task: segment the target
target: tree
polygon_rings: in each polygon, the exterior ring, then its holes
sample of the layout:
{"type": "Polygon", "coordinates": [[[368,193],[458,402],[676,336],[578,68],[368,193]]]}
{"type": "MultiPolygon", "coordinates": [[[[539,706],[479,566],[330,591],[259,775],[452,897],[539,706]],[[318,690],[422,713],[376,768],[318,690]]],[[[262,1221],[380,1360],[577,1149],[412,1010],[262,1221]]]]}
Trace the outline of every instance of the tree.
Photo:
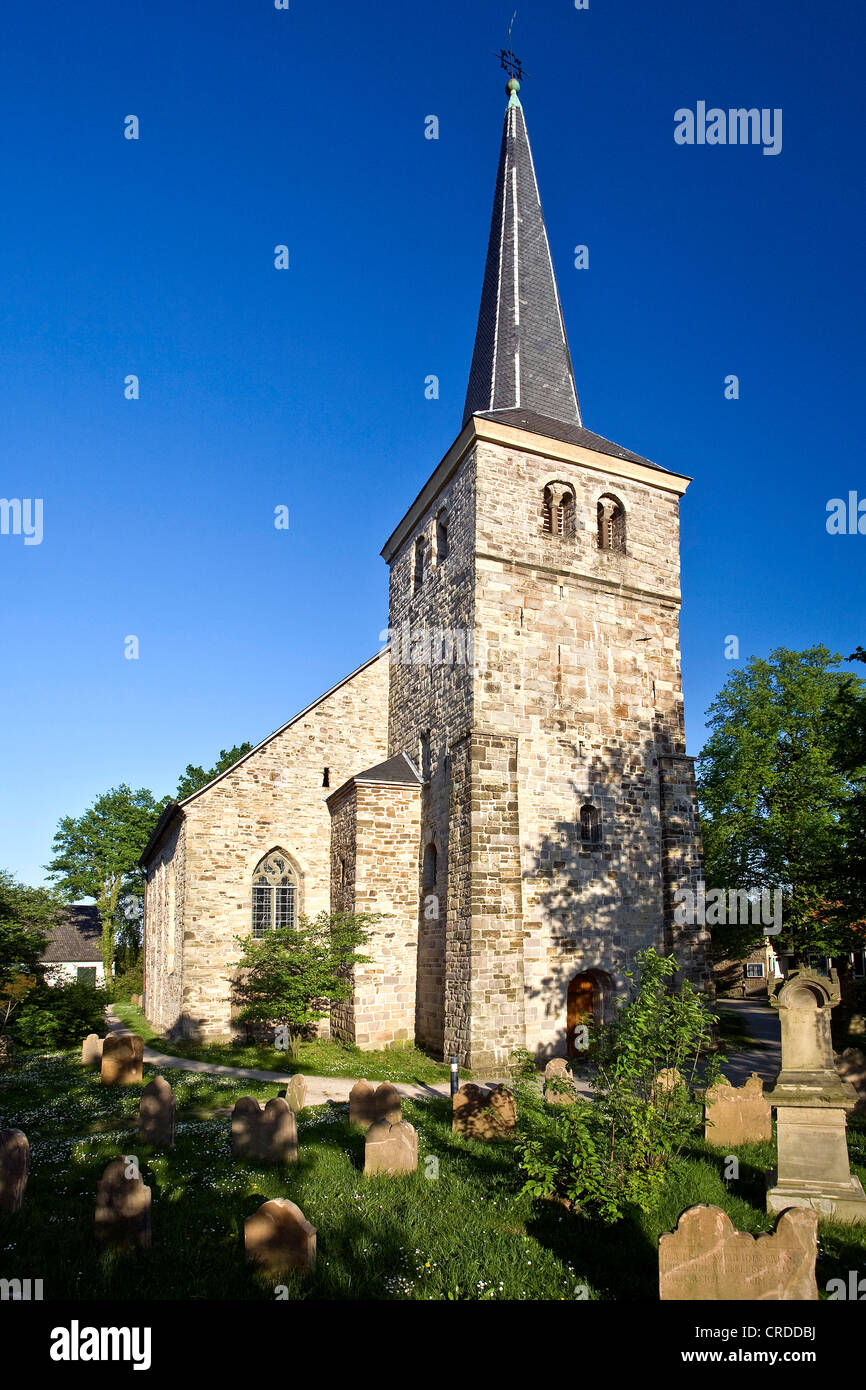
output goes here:
{"type": "Polygon", "coordinates": [[[106,983],[112,979],[118,905],[122,897],[139,891],[141,875],[138,862],[162,808],[148,789],[131,790],[126,783],[101,795],[80,817],[67,816],[60,820],[54,839],[54,857],[46,867],[62,895],[70,902],[87,897],[95,899],[102,926],[102,954],[106,983]]]}
{"type": "Polygon", "coordinates": [[[62,906],[55,894],[45,888],[30,888],[16,881],[10,873],[0,870],[0,1032],[5,1032],[12,1016],[43,975],[42,959],[47,943],[47,933],[56,922],[62,906]]]}
{"type": "Polygon", "coordinates": [[[379,917],[371,914],[328,913],[323,911],[313,918],[301,915],[296,926],[267,931],[262,938],[236,938],[244,952],[236,967],[241,973],[235,987],[240,1020],[286,1026],[294,1047],[298,1038],[308,1026],[326,1016],[332,1003],[351,998],[353,990],[353,970],[370,958],[360,953],[379,917]]]}
{"type": "MultiPolygon", "coordinates": [[[[866,698],[866,685],[851,674],[830,669],[841,659],[821,645],[799,652],[779,648],[766,660],[753,657],[743,669],[733,673],[707,714],[711,735],[697,762],[707,882],[716,888],[780,890],[784,895],[782,934],[775,940],[800,955],[812,950],[835,956],[861,943],[858,917],[842,891],[843,866],[856,829],[852,818],[866,771],[866,760],[859,754],[846,762],[841,750],[839,732],[840,707],[852,713],[866,698]]],[[[714,941],[717,954],[744,954],[761,936],[760,928],[715,928],[714,941]]]]}
{"type": "Polygon", "coordinates": [[[187,765],[184,773],[179,780],[175,799],[180,802],[206,785],[222,772],[226,770],[252,749],[252,744],[247,741],[228,750],[221,750],[219,758],[215,766],[207,771],[199,766],[187,765]]]}

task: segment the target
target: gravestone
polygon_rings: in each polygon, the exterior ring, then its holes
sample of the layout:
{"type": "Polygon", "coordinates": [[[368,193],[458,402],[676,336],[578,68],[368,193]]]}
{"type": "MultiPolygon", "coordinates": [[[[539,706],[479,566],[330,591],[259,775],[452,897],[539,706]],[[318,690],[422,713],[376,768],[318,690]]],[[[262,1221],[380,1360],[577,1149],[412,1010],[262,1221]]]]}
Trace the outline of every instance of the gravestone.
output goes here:
{"type": "Polygon", "coordinates": [[[767,1209],[774,1212],[793,1207],[811,1207],[825,1219],[866,1224],[866,1195],[858,1178],[851,1174],[846,1138],[847,1111],[855,1109],[857,1095],[852,1085],[841,1078],[835,1068],[831,1040],[831,1010],[841,999],[837,971],[826,977],[808,968],[792,971],[770,1001],[779,1011],[782,1039],[782,1068],[767,1098],[776,1110],[777,1126],[778,1170],[767,1196],[767,1209]]]}
{"type": "Polygon", "coordinates": [[[18,1129],[5,1129],[0,1132],[0,1215],[10,1215],[19,1211],[22,1205],[30,1168],[30,1147],[26,1135],[18,1129]]]}
{"type": "Polygon", "coordinates": [[[374,1107],[375,1090],[365,1079],[361,1079],[352,1087],[349,1097],[349,1123],[367,1128],[376,1118],[374,1107]]]}
{"type": "Polygon", "coordinates": [[[391,1123],[399,1123],[402,1117],[400,1094],[394,1086],[386,1082],[380,1083],[376,1089],[365,1080],[359,1080],[349,1093],[349,1119],[351,1124],[355,1124],[365,1129],[378,1120],[384,1119],[391,1123]]]}
{"type": "Polygon", "coordinates": [[[545,1101],[549,1104],[570,1105],[575,1103],[577,1096],[573,1080],[568,1068],[566,1059],[557,1057],[550,1060],[545,1067],[543,1095],[545,1101]]]}
{"type": "Polygon", "coordinates": [[[82,1055],[81,1060],[83,1066],[93,1066],[97,1063],[101,1062],[103,1047],[103,1041],[96,1033],[91,1033],[85,1039],[82,1044],[82,1055]]]}
{"type": "Polygon", "coordinates": [[[417,1134],[412,1125],[405,1121],[391,1123],[385,1118],[374,1122],[367,1131],[365,1139],[365,1159],[364,1172],[365,1176],[381,1174],[396,1176],[416,1171],[418,1164],[418,1147],[417,1134]]]}
{"type": "Polygon", "coordinates": [[[244,1245],[246,1262],[270,1270],[310,1270],[314,1268],[316,1257],[316,1229],[306,1220],[298,1205],[286,1199],[272,1199],[262,1204],[244,1223],[244,1245]]]}
{"type": "Polygon", "coordinates": [[[101,1066],[101,1079],[104,1084],[139,1084],[142,1080],[143,1052],[143,1039],[131,1032],[126,1031],[119,1033],[109,1033],[102,1043],[101,1066]]]}
{"type": "Polygon", "coordinates": [[[232,1113],[231,1130],[231,1144],[233,1157],[245,1160],[268,1163],[294,1162],[298,1156],[296,1116],[284,1097],[271,1098],[263,1108],[253,1097],[242,1097],[236,1103],[232,1113]]]}
{"type": "Polygon", "coordinates": [[[374,1097],[374,1110],[376,1120],[383,1120],[392,1125],[400,1124],[402,1118],[401,1095],[391,1083],[383,1082],[377,1087],[374,1097]]]}
{"type": "Polygon", "coordinates": [[[171,1087],[162,1076],[157,1076],[144,1087],[141,1096],[139,1110],[138,1133],[142,1142],[157,1147],[173,1148],[175,1140],[175,1128],[176,1100],[171,1087]]]}
{"type": "Polygon", "coordinates": [[[664,1068],[657,1073],[653,1085],[653,1095],[670,1093],[680,1087],[686,1087],[685,1079],[677,1068],[664,1068]]]}
{"type": "Polygon", "coordinates": [[[764,1095],[762,1078],[753,1072],[741,1088],[734,1087],[724,1078],[707,1090],[704,1097],[705,1115],[705,1141],[715,1147],[731,1148],[742,1144],[766,1141],[772,1139],[772,1109],[769,1101],[764,1095]]]}
{"type": "Polygon", "coordinates": [[[120,1157],[109,1162],[97,1185],[95,1209],[95,1235],[98,1242],[120,1246],[137,1245],[143,1249],[151,1246],[151,1191],[138,1172],[137,1166],[120,1157]]]}
{"type": "Polygon", "coordinates": [[[467,1137],[484,1140],[496,1140],[509,1137],[513,1132],[516,1122],[516,1107],[511,1092],[501,1085],[491,1088],[482,1087],[473,1083],[464,1083],[452,1098],[452,1132],[462,1134],[467,1137]]]}
{"type": "Polygon", "coordinates": [[[285,1098],[293,1112],[297,1114],[304,1109],[306,1102],[307,1083],[305,1078],[302,1074],[298,1073],[291,1077],[286,1089],[285,1098]]]}
{"type": "Polygon", "coordinates": [[[818,1300],[815,1272],[817,1249],[817,1217],[814,1212],[797,1209],[786,1211],[778,1220],[774,1233],[757,1236],[736,1230],[726,1212],[712,1205],[697,1205],[682,1212],[674,1232],[663,1234],[659,1240],[659,1296],[661,1301],[717,1301],[818,1300]]]}

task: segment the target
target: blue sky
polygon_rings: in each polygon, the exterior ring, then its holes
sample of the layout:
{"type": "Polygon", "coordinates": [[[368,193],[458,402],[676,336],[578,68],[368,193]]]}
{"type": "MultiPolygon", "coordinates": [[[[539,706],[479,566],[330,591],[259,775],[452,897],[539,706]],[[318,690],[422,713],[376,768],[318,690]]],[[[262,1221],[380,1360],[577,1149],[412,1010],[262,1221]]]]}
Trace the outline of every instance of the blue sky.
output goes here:
{"type": "Polygon", "coordinates": [[[211,764],[222,747],[264,736],[373,653],[387,618],[387,572],[378,550],[459,430],[478,305],[505,97],[496,57],[516,6],[512,44],[528,70],[522,92],[586,425],[694,480],[682,508],[684,674],[689,751],[700,750],[705,709],[730,672],[724,638],[737,634],[742,656],[822,641],[845,654],[863,640],[865,536],[828,536],[827,500],[866,488],[860,436],[863,360],[862,8],[838,1],[731,0],[724,7],[594,0],[581,12],[568,0],[443,0],[435,6],[293,0],[287,12],[267,0],[87,0],[78,6],[14,6],[4,15],[0,235],[0,497],[44,498],[43,543],[0,535],[2,702],[0,866],[39,882],[57,821],[121,780],[169,793],[187,762],[211,764]],[[782,153],[765,157],[760,147],[676,145],[674,111],[706,105],[783,109],[782,153]],[[590,247],[590,270],[573,269],[574,245],[590,247]],[[274,270],[273,247],[289,245],[290,270],[274,270]],[[140,140],[122,138],[126,115],[140,117],[140,140]],[[124,378],[139,375],[140,400],[124,400],[124,378]],[[289,531],[273,529],[275,506],[289,507],[289,531]],[[740,399],[725,400],[724,378],[739,376],[740,399]],[[139,660],[124,659],[124,637],[139,637],[139,660]],[[439,141],[423,138],[428,114],[440,119],[439,141]],[[439,376],[440,399],[425,400],[424,379],[439,376]]]}

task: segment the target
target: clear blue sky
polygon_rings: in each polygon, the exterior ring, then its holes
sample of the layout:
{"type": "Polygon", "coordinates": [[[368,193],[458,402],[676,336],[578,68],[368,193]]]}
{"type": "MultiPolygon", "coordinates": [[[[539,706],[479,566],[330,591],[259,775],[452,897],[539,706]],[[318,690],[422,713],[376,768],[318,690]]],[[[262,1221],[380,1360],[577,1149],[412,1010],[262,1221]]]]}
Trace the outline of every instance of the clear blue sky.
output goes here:
{"type": "Polygon", "coordinates": [[[582,12],[567,0],[441,0],[435,5],[294,0],[286,13],[267,0],[85,0],[80,5],[10,5],[3,18],[0,258],[0,496],[45,499],[43,544],[0,535],[2,706],[0,866],[39,882],[57,820],[121,781],[169,793],[187,762],[211,764],[222,746],[263,737],[375,651],[387,617],[387,573],[378,549],[458,431],[477,312],[505,97],[496,57],[516,6],[512,43],[529,73],[522,90],[586,425],[695,480],[682,506],[684,678],[690,752],[700,750],[705,709],[730,672],[723,639],[738,634],[742,656],[822,641],[845,654],[863,640],[865,536],[828,536],[826,501],[866,487],[860,432],[863,390],[863,9],[847,0],[731,0],[723,5],[595,0],[582,12]],[[703,101],[721,107],[783,108],[783,151],[674,144],[674,110],[703,101]],[[573,269],[573,246],[590,246],[590,270],[573,269]],[[273,269],[276,244],[290,246],[291,269],[273,269]],[[124,377],[140,376],[140,401],[124,400],[124,377]],[[290,507],[290,530],[273,529],[273,508],[290,507]],[[122,138],[126,115],[140,117],[140,140],[122,138]],[[740,400],[724,400],[727,374],[739,375],[740,400]],[[440,140],[424,139],[426,115],[440,117],[440,140]],[[424,378],[439,375],[440,400],[425,400],[424,378]],[[140,659],[124,659],[124,637],[140,638],[140,659]]]}

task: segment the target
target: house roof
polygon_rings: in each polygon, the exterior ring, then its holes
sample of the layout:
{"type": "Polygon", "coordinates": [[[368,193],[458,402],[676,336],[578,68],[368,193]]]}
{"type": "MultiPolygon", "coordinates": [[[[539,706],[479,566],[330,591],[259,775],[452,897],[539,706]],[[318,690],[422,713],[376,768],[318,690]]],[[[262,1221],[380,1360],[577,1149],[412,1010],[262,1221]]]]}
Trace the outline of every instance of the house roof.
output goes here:
{"type": "Polygon", "coordinates": [[[65,909],[58,923],[48,933],[48,945],[42,957],[45,963],[68,962],[100,962],[102,958],[101,951],[101,923],[96,905],[75,904],[65,909]]]}
{"type": "Polygon", "coordinates": [[[405,752],[402,752],[354,776],[354,782],[372,782],[411,785],[420,784],[422,780],[414,764],[405,752]]]}

